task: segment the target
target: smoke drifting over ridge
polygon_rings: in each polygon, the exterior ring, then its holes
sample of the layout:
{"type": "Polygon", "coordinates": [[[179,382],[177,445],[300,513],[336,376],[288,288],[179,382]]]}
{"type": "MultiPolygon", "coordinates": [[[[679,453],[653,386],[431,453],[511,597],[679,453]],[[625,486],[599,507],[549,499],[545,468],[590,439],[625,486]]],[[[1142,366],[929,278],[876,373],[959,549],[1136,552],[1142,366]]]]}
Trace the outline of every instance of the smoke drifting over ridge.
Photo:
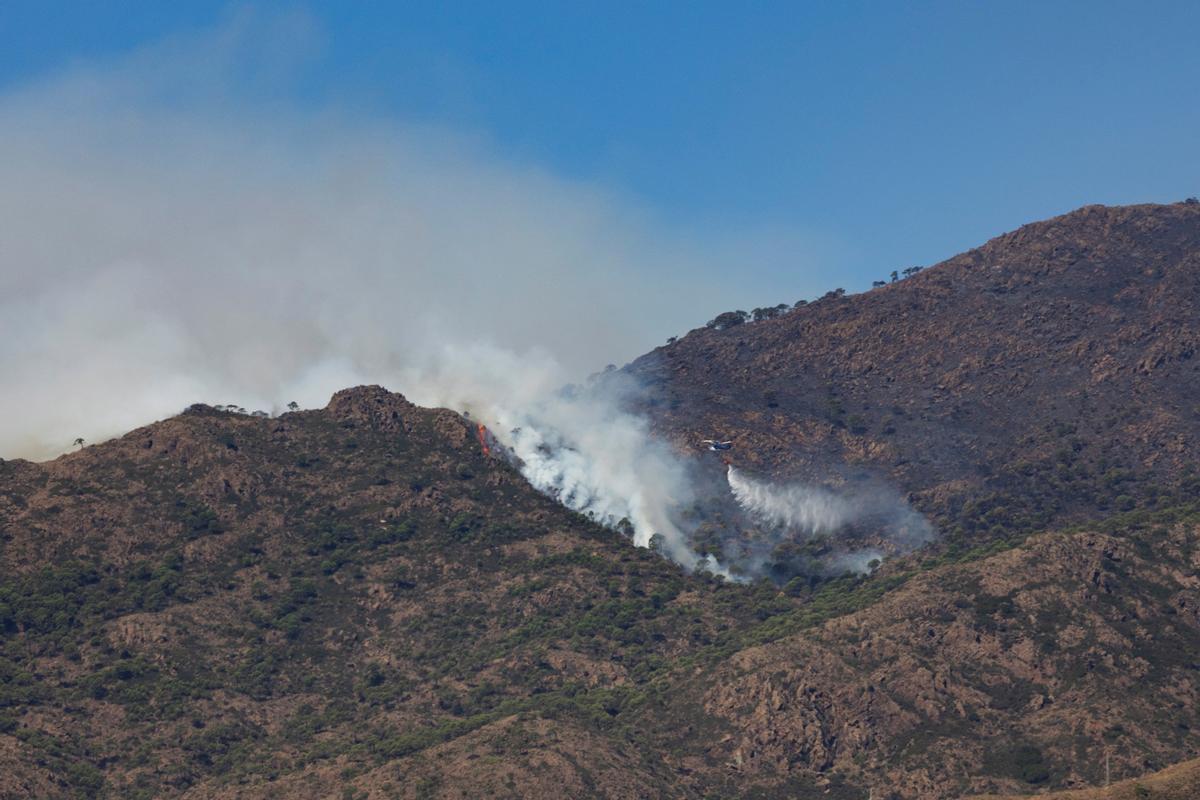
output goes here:
{"type": "Polygon", "coordinates": [[[48,458],[65,451],[77,436],[96,441],[202,401],[273,410],[293,400],[310,407],[324,404],[333,391],[360,382],[382,382],[407,393],[414,387],[396,379],[432,349],[485,343],[514,354],[519,370],[576,379],[611,361],[628,359],[705,318],[734,282],[721,277],[735,254],[771,260],[754,236],[700,236],[670,227],[628,198],[497,155],[479,141],[445,129],[333,111],[296,112],[285,103],[238,98],[244,81],[232,76],[250,49],[286,50],[294,30],[250,20],[192,39],[173,40],[105,65],[85,67],[0,93],[0,363],[5,391],[0,394],[0,457],[48,458]]]}
{"type": "MultiPolygon", "coordinates": [[[[538,489],[557,498],[565,505],[612,527],[625,520],[632,524],[635,544],[646,547],[655,533],[662,537],[663,553],[690,570],[700,559],[690,546],[688,534],[675,518],[674,511],[693,502],[690,471],[682,458],[649,434],[645,421],[624,410],[623,395],[637,388],[615,375],[586,386],[564,387],[555,371],[531,372],[515,354],[476,344],[468,347],[443,346],[425,363],[411,367],[402,382],[415,388],[409,398],[423,405],[439,405],[462,409],[486,424],[489,431],[520,461],[522,473],[538,489]]],[[[721,574],[725,569],[710,559],[708,569],[721,574]]]]}
{"type": "MultiPolygon", "coordinates": [[[[722,265],[770,260],[783,251],[794,266],[802,248],[751,234],[689,234],[673,230],[625,198],[500,158],[478,143],[453,132],[351,115],[253,111],[224,97],[227,61],[272,32],[236,24],[211,35],[148,49],[115,64],[81,69],[0,94],[0,372],[0,457],[50,458],[64,452],[76,437],[98,441],[202,402],[276,411],[290,401],[321,407],[338,388],[380,382],[420,403],[471,411],[519,460],[532,485],[610,526],[628,519],[639,546],[660,535],[664,553],[690,569],[702,563],[675,512],[695,502],[688,462],[651,437],[644,421],[623,410],[623,392],[637,390],[612,378],[572,393],[561,388],[609,361],[629,358],[721,309],[746,299],[745,279],[722,265]]],[[[703,566],[729,575],[710,555],[703,566]]]]}

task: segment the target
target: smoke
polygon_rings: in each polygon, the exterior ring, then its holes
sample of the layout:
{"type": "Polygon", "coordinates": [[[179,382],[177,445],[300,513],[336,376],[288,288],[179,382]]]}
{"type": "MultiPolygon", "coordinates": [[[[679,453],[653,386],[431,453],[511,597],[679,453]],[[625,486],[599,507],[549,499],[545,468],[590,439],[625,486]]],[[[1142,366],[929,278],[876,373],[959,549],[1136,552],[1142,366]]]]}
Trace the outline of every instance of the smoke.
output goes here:
{"type": "Polygon", "coordinates": [[[358,383],[379,382],[410,392],[413,362],[445,343],[484,344],[514,355],[511,367],[536,385],[547,370],[573,381],[609,362],[629,359],[747,296],[726,265],[750,258],[768,265],[783,258],[749,232],[702,233],[667,222],[628,196],[504,157],[478,136],[389,117],[290,103],[273,95],[273,79],[314,46],[302,23],[250,14],[203,35],[175,38],[106,63],[84,64],[50,77],[0,91],[0,219],[0,457],[49,458],[64,452],[78,435],[95,442],[202,401],[273,410],[293,400],[307,407],[323,405],[334,390],[358,383]]]}
{"type": "MultiPolygon", "coordinates": [[[[650,435],[644,420],[624,410],[628,393],[637,389],[618,373],[584,386],[564,385],[564,374],[546,354],[521,356],[496,348],[479,344],[466,346],[446,345],[407,370],[401,381],[413,389],[408,396],[417,403],[462,409],[486,425],[490,433],[517,459],[520,469],[532,485],[571,508],[611,527],[631,526],[635,545],[646,547],[657,533],[664,554],[687,568],[695,568],[701,559],[691,546],[688,533],[675,519],[676,510],[693,503],[692,480],[684,459],[650,435]]],[[[716,574],[729,574],[711,558],[706,567],[716,574]]]]}
{"type": "MultiPolygon", "coordinates": [[[[293,20],[242,16],[206,35],[173,39],[105,64],[88,64],[0,93],[0,219],[0,457],[49,458],[66,451],[77,436],[93,443],[202,402],[278,412],[290,401],[316,408],[339,388],[381,382],[419,403],[470,411],[514,455],[532,485],[605,524],[630,528],[637,545],[660,544],[665,554],[685,566],[730,574],[714,557],[700,558],[678,510],[696,504],[688,463],[651,437],[643,420],[623,410],[628,386],[611,377],[571,390],[561,389],[607,362],[628,359],[719,311],[786,290],[751,285],[734,265],[756,263],[801,295],[796,269],[813,247],[793,237],[673,226],[625,195],[501,156],[482,139],[440,127],[325,108],[302,110],[269,96],[272,80],[313,44],[310,30],[293,20]]],[[[781,517],[781,524],[825,527],[849,513],[837,497],[815,496],[810,519],[781,517]]]]}
{"type": "Polygon", "coordinates": [[[504,158],[480,140],[455,131],[328,109],[306,111],[246,94],[242,81],[248,59],[259,76],[288,68],[291,41],[304,25],[242,17],[206,35],[170,40],[109,63],[87,65],[0,93],[0,372],[0,456],[42,459],[63,453],[77,436],[96,442],[201,402],[275,411],[291,401],[313,408],[344,386],[381,382],[422,403],[472,410],[520,460],[532,484],[610,526],[628,520],[640,545],[660,535],[665,553],[689,568],[698,563],[671,511],[690,497],[682,463],[648,435],[644,422],[620,410],[616,386],[565,394],[559,388],[611,361],[630,359],[738,298],[724,264],[764,251],[740,234],[697,235],[669,225],[628,197],[504,158]]]}
{"type": "Polygon", "coordinates": [[[883,551],[873,548],[864,549],[838,553],[827,559],[826,566],[829,572],[836,575],[848,572],[858,574],[869,574],[872,570],[872,563],[877,564],[881,562],[887,557],[883,551]]]}

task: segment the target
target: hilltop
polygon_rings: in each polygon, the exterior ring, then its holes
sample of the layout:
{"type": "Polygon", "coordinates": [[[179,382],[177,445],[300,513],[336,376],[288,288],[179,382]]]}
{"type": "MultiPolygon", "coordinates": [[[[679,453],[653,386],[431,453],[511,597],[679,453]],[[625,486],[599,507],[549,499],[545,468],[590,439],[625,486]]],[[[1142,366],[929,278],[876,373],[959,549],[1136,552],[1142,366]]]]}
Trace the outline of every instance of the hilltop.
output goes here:
{"type": "Polygon", "coordinates": [[[43,465],[11,460],[0,465],[0,550],[5,576],[0,589],[0,624],[5,632],[0,674],[0,796],[297,796],[322,797],[357,784],[380,796],[409,796],[446,778],[422,754],[440,748],[483,747],[492,759],[509,752],[505,769],[464,779],[560,789],[602,779],[621,797],[656,792],[669,781],[622,738],[604,737],[617,724],[640,676],[746,615],[713,600],[718,584],[687,580],[678,568],[538,495],[507,463],[483,456],[471,426],[453,411],[420,409],[375,386],[336,394],[327,409],[262,420],[203,407],[43,465]],[[528,758],[530,743],[551,734],[568,755],[528,758]]]}
{"type": "Polygon", "coordinates": [[[203,406],[47,463],[0,462],[0,797],[109,798],[728,797],[941,798],[1099,785],[1108,751],[1114,780],[1140,775],[1200,754],[1200,482],[1188,468],[1196,432],[1196,315],[1200,209],[1185,205],[1089,209],[1024,228],[911,277],[858,296],[832,296],[766,321],[697,331],[626,368],[648,386],[642,407],[662,434],[688,450],[712,433],[735,436],[737,464],[766,475],[838,479],[862,470],[894,482],[939,524],[941,541],[865,574],[734,584],[707,573],[692,574],[535,491],[501,452],[484,452],[473,422],[450,410],[421,408],[378,386],[339,391],[325,408],[262,419],[203,406]]]}

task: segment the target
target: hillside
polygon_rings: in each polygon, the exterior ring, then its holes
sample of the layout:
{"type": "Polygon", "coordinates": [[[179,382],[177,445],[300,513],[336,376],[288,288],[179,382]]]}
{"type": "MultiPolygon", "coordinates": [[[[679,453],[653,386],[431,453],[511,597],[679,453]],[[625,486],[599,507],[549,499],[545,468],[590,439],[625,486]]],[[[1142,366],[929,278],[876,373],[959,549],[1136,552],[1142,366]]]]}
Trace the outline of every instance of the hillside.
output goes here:
{"type": "Polygon", "coordinates": [[[259,419],[201,408],[45,464],[3,462],[0,498],[0,625],[0,797],[555,797],[833,796],[954,797],[969,791],[1094,782],[1097,748],[1113,747],[1115,775],[1137,774],[1195,753],[1200,671],[1192,656],[1200,648],[1199,519],[1188,509],[1112,521],[1110,529],[1038,536],[1019,548],[954,559],[897,561],[871,579],[836,579],[784,594],[768,582],[736,586],[681,570],[540,496],[505,462],[484,456],[468,422],[450,411],[420,409],[377,387],[340,392],[324,410],[259,419]]]}
{"type": "Polygon", "coordinates": [[[695,449],[698,439],[733,436],[737,463],[769,472],[828,479],[856,470],[885,475],[915,497],[952,540],[976,540],[1178,501],[1181,486],[1193,477],[1200,418],[1200,203],[1087,208],[1018,229],[915,275],[856,296],[828,296],[772,319],[718,329],[702,328],[641,358],[625,369],[646,387],[642,407],[679,447],[695,449]]]}
{"type": "Polygon", "coordinates": [[[0,466],[0,556],[4,564],[0,619],[5,634],[0,682],[0,796],[256,796],[325,797],[357,784],[379,796],[412,796],[449,779],[560,788],[603,780],[613,797],[654,793],[669,782],[660,763],[648,765],[624,738],[611,736],[636,683],[660,664],[745,617],[745,611],[714,596],[719,585],[686,580],[676,567],[542,498],[505,464],[483,456],[470,426],[453,412],[417,409],[399,396],[370,388],[339,393],[325,410],[263,420],[196,407],[183,415],[43,465],[9,461],[0,466]],[[448,747],[452,753],[483,748],[490,764],[506,752],[505,771],[445,776],[422,754],[448,747]],[[564,754],[529,754],[530,743],[547,735],[564,754]]]}
{"type": "MultiPolygon", "coordinates": [[[[705,572],[694,575],[535,491],[498,447],[484,448],[473,422],[450,410],[421,408],[377,386],[338,391],[325,408],[262,419],[204,406],[44,464],[0,460],[0,798],[177,798],[726,797],[921,800],[1097,787],[1108,752],[1114,781],[1145,775],[1200,754],[1200,478],[1192,468],[1198,425],[1200,205],[1090,208],[1017,231],[911,277],[858,296],[826,298],[769,320],[695,332],[627,367],[646,389],[638,401],[657,431],[687,453],[711,434],[736,437],[731,456],[748,474],[834,483],[868,477],[898,487],[937,523],[938,540],[862,575],[819,572],[734,584],[705,572]]],[[[1165,797],[1199,785],[1184,764],[1144,783],[1165,797]]],[[[697,494],[729,490],[718,458],[697,461],[697,494]]]]}

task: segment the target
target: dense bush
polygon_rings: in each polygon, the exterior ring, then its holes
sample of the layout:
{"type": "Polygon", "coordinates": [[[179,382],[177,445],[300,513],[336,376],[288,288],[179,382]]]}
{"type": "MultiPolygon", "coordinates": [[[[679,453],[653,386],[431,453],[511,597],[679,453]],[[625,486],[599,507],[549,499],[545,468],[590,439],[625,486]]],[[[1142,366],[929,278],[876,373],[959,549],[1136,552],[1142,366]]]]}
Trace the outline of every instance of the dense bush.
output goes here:
{"type": "Polygon", "coordinates": [[[1045,759],[1040,749],[1033,744],[1022,743],[1011,746],[988,749],[985,755],[984,770],[987,774],[1013,778],[1032,784],[1045,783],[1051,776],[1050,766],[1045,759]]]}

